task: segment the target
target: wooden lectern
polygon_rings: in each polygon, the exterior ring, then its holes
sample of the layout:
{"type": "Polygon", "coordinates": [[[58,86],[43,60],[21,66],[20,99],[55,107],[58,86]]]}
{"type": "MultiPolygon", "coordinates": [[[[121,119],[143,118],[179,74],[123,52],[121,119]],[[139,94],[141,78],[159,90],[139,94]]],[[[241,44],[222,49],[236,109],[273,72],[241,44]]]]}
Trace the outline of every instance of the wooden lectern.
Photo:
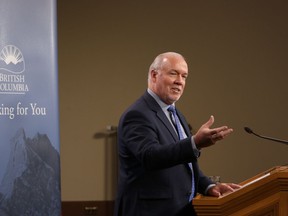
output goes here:
{"type": "Polygon", "coordinates": [[[255,176],[241,183],[242,188],[232,193],[218,197],[220,198],[199,195],[193,200],[193,204],[198,216],[288,216],[288,166],[279,166],[266,171],[255,176]]]}

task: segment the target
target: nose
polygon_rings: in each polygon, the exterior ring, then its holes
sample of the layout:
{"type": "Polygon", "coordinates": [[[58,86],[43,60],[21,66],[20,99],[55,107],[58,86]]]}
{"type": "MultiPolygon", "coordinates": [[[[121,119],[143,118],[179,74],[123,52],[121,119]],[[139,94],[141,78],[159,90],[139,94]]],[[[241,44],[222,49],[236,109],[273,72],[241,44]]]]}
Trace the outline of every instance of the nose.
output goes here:
{"type": "Polygon", "coordinates": [[[184,85],[185,83],[185,78],[181,75],[179,74],[176,79],[175,82],[176,84],[180,85],[184,85]]]}

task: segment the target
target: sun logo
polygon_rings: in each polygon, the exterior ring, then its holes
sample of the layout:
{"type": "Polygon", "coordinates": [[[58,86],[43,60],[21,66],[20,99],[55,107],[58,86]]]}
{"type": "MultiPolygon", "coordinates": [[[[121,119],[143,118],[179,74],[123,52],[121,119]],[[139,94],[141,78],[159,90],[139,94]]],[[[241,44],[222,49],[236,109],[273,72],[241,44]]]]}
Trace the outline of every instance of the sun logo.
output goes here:
{"type": "Polygon", "coordinates": [[[7,45],[1,50],[0,55],[0,69],[2,69],[15,74],[22,73],[25,69],[25,63],[24,58],[21,51],[16,46],[12,45],[7,45]]]}

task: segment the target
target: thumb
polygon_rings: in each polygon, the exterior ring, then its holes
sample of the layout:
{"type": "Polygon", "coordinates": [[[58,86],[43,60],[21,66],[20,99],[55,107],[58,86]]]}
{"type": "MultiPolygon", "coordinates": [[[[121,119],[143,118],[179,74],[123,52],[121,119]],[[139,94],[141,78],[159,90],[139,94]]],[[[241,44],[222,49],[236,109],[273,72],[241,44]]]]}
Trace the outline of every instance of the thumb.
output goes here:
{"type": "Polygon", "coordinates": [[[212,114],[209,119],[204,125],[204,126],[209,128],[213,125],[214,121],[214,117],[212,114]]]}

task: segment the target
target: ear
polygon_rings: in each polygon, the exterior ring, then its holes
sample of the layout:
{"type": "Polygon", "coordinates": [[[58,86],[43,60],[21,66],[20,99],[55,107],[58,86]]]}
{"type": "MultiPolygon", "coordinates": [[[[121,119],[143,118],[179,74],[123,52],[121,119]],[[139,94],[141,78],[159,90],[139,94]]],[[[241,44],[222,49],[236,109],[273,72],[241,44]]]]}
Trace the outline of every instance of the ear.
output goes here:
{"type": "Polygon", "coordinates": [[[150,75],[151,79],[153,79],[157,76],[158,72],[157,71],[153,69],[153,70],[150,71],[150,75]]]}

